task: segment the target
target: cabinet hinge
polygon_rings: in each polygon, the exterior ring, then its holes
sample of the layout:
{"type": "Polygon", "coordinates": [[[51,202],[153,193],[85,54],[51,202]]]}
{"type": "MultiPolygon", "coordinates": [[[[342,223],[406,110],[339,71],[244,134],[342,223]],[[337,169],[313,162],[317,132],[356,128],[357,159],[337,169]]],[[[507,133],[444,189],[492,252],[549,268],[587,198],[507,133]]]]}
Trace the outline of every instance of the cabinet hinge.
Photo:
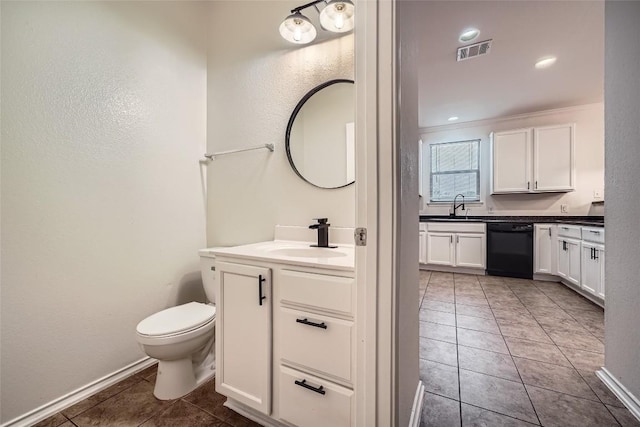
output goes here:
{"type": "Polygon", "coordinates": [[[356,247],[357,246],[366,246],[367,242],[367,229],[362,227],[360,228],[356,228],[354,232],[354,237],[356,247]]]}

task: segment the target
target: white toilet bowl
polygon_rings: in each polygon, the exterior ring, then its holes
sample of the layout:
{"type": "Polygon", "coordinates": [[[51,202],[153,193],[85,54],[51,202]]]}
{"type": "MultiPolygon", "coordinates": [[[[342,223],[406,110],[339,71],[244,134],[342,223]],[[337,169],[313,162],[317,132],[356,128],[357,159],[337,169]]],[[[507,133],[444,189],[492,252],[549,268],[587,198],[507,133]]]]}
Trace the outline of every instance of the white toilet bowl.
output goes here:
{"type": "MultiPolygon", "coordinates": [[[[182,397],[210,378],[215,374],[215,365],[214,340],[216,309],[215,305],[196,302],[192,302],[163,310],[144,319],[137,325],[136,332],[138,342],[147,356],[159,360],[154,394],[158,399],[169,400],[182,397]]],[[[209,301],[214,302],[215,258],[208,254],[201,254],[201,264],[204,289],[209,301]]]]}

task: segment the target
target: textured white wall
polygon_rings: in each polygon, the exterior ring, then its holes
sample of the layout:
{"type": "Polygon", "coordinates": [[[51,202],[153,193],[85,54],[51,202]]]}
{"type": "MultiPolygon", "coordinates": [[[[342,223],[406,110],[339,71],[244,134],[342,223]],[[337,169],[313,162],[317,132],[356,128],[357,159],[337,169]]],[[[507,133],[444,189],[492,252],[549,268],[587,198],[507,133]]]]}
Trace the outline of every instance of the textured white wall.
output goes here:
{"type": "MultiPolygon", "coordinates": [[[[594,199],[594,190],[602,190],[604,186],[604,117],[603,104],[590,104],[567,109],[536,113],[528,117],[509,118],[444,126],[439,128],[423,129],[422,140],[426,143],[481,139],[481,198],[483,205],[470,205],[470,215],[487,215],[491,206],[495,215],[561,215],[560,204],[568,204],[568,215],[603,215],[591,203],[594,199]],[[576,123],[575,163],[576,171],[576,190],[568,193],[490,195],[490,141],[489,134],[493,131],[499,131],[529,127],[552,125],[565,123],[576,123]]],[[[421,213],[425,214],[448,215],[451,204],[427,206],[429,194],[429,165],[427,161],[429,152],[428,145],[424,145],[423,154],[424,163],[423,178],[424,194],[421,213]]]]}
{"type": "Polygon", "coordinates": [[[197,249],[206,245],[203,187],[198,161],[206,145],[206,3],[169,2],[1,2],[2,57],[1,81],[2,111],[2,156],[1,160],[2,228],[1,370],[2,422],[10,420],[143,357],[134,336],[137,322],[154,311],[201,294],[197,249]]]}
{"type": "Polygon", "coordinates": [[[211,41],[226,41],[211,44],[208,69],[208,150],[212,152],[268,143],[275,143],[275,152],[256,151],[221,157],[208,165],[208,200],[207,231],[208,245],[232,245],[272,239],[275,225],[310,225],[315,217],[328,217],[333,226],[354,226],[355,193],[353,185],[342,189],[326,190],[316,188],[301,180],[288,165],[284,145],[286,126],[294,107],[307,92],[322,82],[337,78],[354,78],[353,34],[302,47],[292,45],[281,39],[277,27],[288,11],[300,3],[277,1],[222,1],[213,3],[209,25],[211,41]],[[243,16],[243,26],[252,29],[231,38],[232,29],[237,23],[231,16],[243,16]]]}
{"type": "Polygon", "coordinates": [[[638,250],[640,239],[639,215],[640,209],[640,130],[638,112],[640,108],[640,80],[637,73],[640,68],[640,51],[636,45],[640,37],[640,2],[609,2],[605,3],[605,77],[606,171],[607,199],[606,206],[606,252],[605,279],[607,288],[605,317],[605,366],[636,398],[640,400],[640,329],[638,325],[638,308],[640,304],[640,254],[638,250]]]}

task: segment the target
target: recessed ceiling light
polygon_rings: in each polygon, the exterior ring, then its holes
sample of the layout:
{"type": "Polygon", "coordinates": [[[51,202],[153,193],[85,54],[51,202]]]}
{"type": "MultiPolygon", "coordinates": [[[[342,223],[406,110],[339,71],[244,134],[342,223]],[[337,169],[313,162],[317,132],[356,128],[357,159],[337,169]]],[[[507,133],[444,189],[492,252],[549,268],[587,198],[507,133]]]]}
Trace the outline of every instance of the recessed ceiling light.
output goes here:
{"type": "Polygon", "coordinates": [[[545,57],[538,60],[535,64],[535,68],[540,69],[546,68],[549,67],[555,63],[557,59],[555,56],[548,56],[550,57],[545,57]]]}
{"type": "Polygon", "coordinates": [[[459,41],[463,43],[465,43],[469,42],[473,40],[479,36],[480,32],[478,29],[472,28],[468,28],[461,33],[459,37],[459,41]]]}
{"type": "Polygon", "coordinates": [[[455,121],[459,119],[459,117],[455,116],[451,116],[453,117],[449,117],[448,120],[449,121],[455,121]]]}

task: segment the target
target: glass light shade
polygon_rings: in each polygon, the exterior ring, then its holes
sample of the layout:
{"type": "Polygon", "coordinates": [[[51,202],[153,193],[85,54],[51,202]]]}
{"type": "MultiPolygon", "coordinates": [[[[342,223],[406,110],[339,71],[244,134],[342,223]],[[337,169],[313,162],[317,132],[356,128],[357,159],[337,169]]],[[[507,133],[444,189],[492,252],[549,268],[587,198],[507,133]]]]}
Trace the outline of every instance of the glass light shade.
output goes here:
{"type": "Polygon", "coordinates": [[[353,29],[354,25],[354,5],[351,0],[330,0],[325,8],[320,13],[320,22],[323,28],[329,31],[340,33],[347,32],[353,29]]]}
{"type": "Polygon", "coordinates": [[[284,39],[292,43],[301,44],[306,44],[311,42],[316,38],[317,32],[315,27],[306,16],[302,15],[299,11],[290,15],[280,24],[279,31],[284,39]]]}

